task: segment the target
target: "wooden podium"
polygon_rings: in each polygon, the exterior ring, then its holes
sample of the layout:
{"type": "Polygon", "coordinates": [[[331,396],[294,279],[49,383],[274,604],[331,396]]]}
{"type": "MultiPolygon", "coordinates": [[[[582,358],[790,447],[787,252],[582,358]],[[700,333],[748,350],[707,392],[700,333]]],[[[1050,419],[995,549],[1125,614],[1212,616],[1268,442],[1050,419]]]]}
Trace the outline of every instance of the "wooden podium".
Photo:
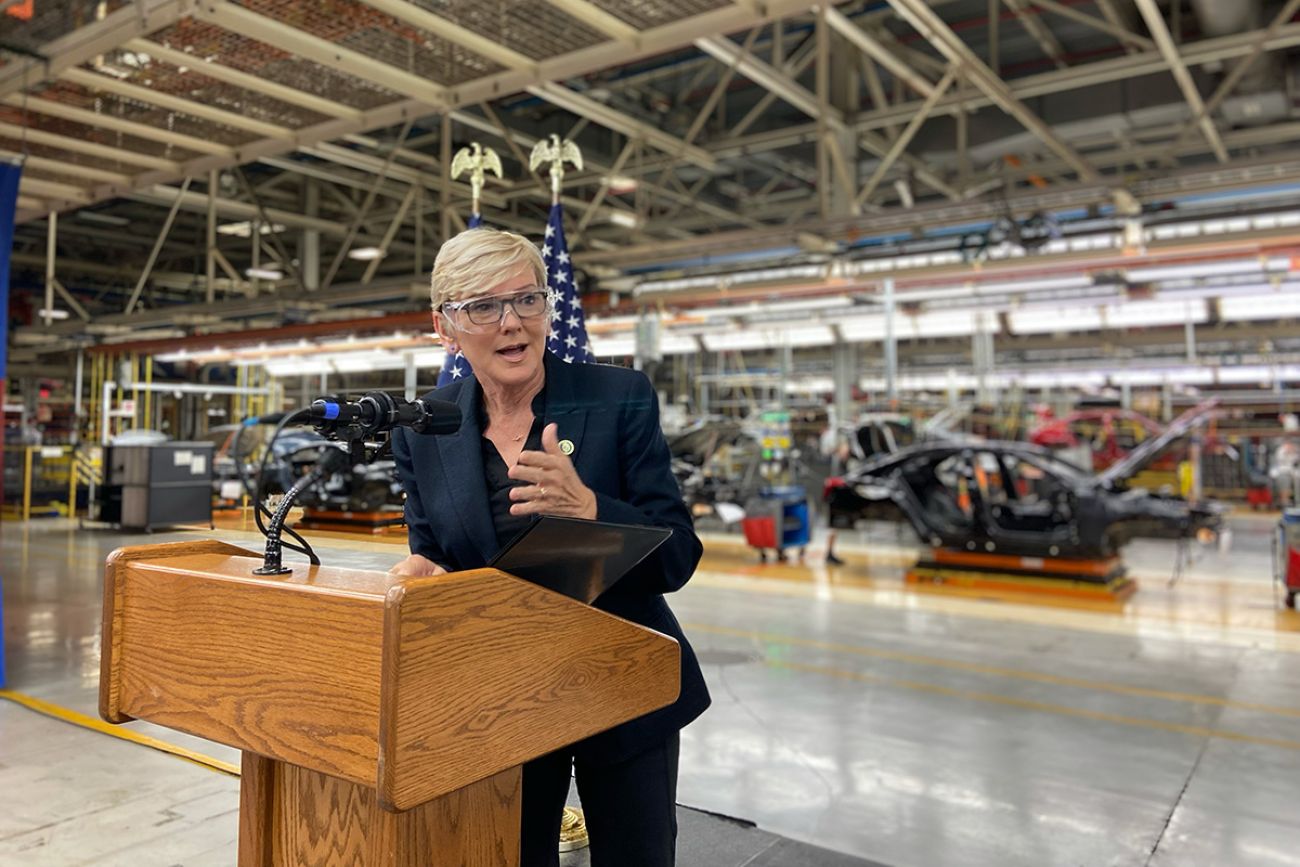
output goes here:
{"type": "Polygon", "coordinates": [[[674,640],[496,570],[486,569],[413,579],[371,571],[299,565],[283,577],[254,576],[262,555],[223,542],[199,541],[129,547],[112,552],[105,567],[100,713],[112,723],[143,719],[242,749],[239,867],[324,865],[494,867],[518,865],[521,763],[671,703],[679,692],[679,647],[674,640]]]}

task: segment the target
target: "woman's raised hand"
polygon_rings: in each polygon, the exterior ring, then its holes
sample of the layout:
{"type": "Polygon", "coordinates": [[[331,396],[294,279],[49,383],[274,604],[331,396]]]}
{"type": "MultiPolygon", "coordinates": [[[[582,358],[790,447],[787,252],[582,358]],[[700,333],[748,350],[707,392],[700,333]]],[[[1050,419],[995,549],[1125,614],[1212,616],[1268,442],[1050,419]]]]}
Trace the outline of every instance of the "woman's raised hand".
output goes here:
{"type": "Polygon", "coordinates": [[[542,432],[543,451],[523,451],[514,467],[509,470],[508,477],[530,483],[510,490],[510,497],[514,502],[511,508],[511,515],[547,514],[590,519],[596,519],[597,505],[595,495],[580,479],[569,456],[561,450],[558,439],[558,426],[551,422],[542,432]]]}

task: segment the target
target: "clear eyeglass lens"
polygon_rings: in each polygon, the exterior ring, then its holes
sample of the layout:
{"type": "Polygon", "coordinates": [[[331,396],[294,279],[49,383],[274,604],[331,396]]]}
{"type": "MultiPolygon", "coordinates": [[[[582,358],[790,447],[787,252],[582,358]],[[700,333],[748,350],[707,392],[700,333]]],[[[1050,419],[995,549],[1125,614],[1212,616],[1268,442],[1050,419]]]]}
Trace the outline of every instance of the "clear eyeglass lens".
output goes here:
{"type": "Polygon", "coordinates": [[[531,318],[542,314],[546,306],[546,292],[536,290],[502,298],[485,298],[469,302],[462,308],[466,313],[471,323],[479,325],[492,325],[500,322],[504,314],[505,304],[509,304],[519,318],[531,318]]]}

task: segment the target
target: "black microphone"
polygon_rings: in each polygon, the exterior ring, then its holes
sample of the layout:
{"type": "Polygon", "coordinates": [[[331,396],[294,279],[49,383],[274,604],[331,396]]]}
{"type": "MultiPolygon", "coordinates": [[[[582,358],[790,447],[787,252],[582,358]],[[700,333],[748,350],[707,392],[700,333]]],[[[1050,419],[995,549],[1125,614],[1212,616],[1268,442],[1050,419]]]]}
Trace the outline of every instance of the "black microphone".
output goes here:
{"type": "Polygon", "coordinates": [[[344,401],[332,396],[317,398],[309,407],[311,423],[322,432],[345,433],[351,438],[358,438],[388,431],[396,427],[407,427],[416,433],[437,435],[453,433],[459,430],[463,416],[457,404],[433,399],[417,399],[412,401],[396,398],[383,391],[371,391],[355,402],[344,401]]]}

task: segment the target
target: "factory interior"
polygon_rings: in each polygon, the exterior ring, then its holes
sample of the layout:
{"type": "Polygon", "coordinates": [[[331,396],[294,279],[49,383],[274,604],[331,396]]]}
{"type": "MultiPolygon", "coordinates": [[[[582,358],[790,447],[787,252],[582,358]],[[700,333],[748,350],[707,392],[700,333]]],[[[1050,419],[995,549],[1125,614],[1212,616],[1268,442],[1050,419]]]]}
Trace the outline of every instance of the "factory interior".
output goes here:
{"type": "MultiPolygon", "coordinates": [[[[0,390],[4,408],[0,535],[0,864],[17,867],[534,866],[519,856],[520,766],[677,700],[692,647],[712,704],[679,730],[675,863],[689,867],[1300,867],[1300,318],[1300,68],[1300,0],[0,0],[0,390]],[[485,423],[495,366],[468,363],[477,307],[439,297],[434,261],[449,242],[489,229],[523,235],[546,285],[481,304],[496,328],[534,328],[545,371],[646,384],[656,465],[703,550],[663,595],[686,641],[603,604],[598,593],[661,562],[601,547],[616,523],[624,546],[642,539],[601,505],[595,529],[535,519],[552,569],[528,560],[523,538],[447,575],[390,572],[423,542],[458,535],[409,490],[414,457],[485,423]]],[[[559,830],[561,867],[602,867],[600,804],[582,804],[582,755],[559,830]]],[[[594,490],[595,411],[585,439],[531,440],[594,490]]]]}

